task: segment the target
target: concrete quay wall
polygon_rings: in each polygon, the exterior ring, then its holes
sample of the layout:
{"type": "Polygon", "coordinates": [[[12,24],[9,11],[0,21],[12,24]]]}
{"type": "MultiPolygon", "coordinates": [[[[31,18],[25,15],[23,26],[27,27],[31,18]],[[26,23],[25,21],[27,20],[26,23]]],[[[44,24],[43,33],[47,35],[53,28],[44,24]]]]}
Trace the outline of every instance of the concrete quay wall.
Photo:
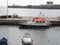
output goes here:
{"type": "Polygon", "coordinates": [[[25,22],[32,19],[33,18],[25,17],[21,17],[19,18],[0,18],[0,24],[18,24],[24,22],[25,22]]]}
{"type": "MultiPolygon", "coordinates": [[[[27,21],[31,20],[35,17],[21,17],[19,18],[0,18],[0,24],[17,24],[27,21]]],[[[46,17],[46,21],[50,22],[51,23],[53,24],[51,25],[59,25],[60,27],[60,18],[56,17],[46,17]]]]}

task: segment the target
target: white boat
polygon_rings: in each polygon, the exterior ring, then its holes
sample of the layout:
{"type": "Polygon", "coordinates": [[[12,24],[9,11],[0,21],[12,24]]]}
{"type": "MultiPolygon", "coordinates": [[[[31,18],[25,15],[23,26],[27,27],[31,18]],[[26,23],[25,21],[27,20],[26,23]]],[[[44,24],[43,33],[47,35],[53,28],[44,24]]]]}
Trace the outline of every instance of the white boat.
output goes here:
{"type": "Polygon", "coordinates": [[[33,43],[33,42],[32,38],[28,36],[24,36],[22,39],[22,44],[25,45],[32,45],[33,43]]]}

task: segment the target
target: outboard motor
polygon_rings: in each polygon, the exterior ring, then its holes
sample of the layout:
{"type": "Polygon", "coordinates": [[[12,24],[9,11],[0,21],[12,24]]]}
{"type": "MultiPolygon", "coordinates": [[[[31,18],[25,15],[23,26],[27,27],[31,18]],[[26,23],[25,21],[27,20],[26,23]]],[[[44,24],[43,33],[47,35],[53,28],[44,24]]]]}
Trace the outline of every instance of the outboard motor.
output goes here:
{"type": "Polygon", "coordinates": [[[7,41],[9,41],[4,37],[0,40],[0,44],[3,45],[7,45],[7,41]]]}

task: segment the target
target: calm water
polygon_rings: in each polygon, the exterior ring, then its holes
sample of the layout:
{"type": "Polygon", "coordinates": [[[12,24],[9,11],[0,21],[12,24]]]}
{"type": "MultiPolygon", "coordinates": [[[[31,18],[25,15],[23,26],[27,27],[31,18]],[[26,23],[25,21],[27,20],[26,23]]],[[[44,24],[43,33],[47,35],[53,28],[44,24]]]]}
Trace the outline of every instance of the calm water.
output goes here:
{"type": "Polygon", "coordinates": [[[60,9],[31,9],[19,8],[9,8],[8,10],[8,14],[11,15],[16,14],[20,16],[32,16],[30,17],[34,16],[33,17],[39,16],[39,14],[40,14],[41,11],[42,13],[42,15],[40,15],[41,17],[44,13],[45,18],[46,17],[55,17],[60,16],[60,9]]]}
{"type": "MultiPolygon", "coordinates": [[[[17,14],[19,16],[32,16],[30,17],[34,16],[33,17],[39,16],[40,12],[44,13],[42,15],[44,14],[45,17],[55,17],[60,16],[60,9],[32,9],[20,8],[8,8],[8,14],[10,15],[17,14]]],[[[4,15],[7,14],[7,10],[6,6],[0,6],[0,15],[4,15]]]]}
{"type": "MultiPolygon", "coordinates": [[[[21,42],[21,40],[25,33],[28,33],[26,32],[30,33],[31,36],[34,41],[34,44],[32,45],[57,45],[55,44],[60,45],[60,27],[52,27],[48,29],[20,29],[19,26],[12,26],[0,25],[0,40],[3,36],[7,38],[8,38],[8,45],[22,45],[21,42]],[[49,41],[48,42],[48,40],[49,40],[49,41]]],[[[10,15],[14,14],[18,14],[20,16],[38,16],[40,12],[44,13],[44,16],[50,17],[53,16],[60,16],[60,10],[56,10],[55,9],[53,10],[52,10],[48,9],[50,10],[42,9],[14,9],[16,8],[12,9],[13,8],[9,9],[8,8],[8,14],[12,14],[10,15]]],[[[7,10],[6,12],[7,9],[4,7],[0,7],[0,15],[4,15],[7,14],[7,10]]]]}
{"type": "Polygon", "coordinates": [[[21,42],[21,40],[25,33],[28,33],[26,32],[30,33],[30,35],[34,41],[34,44],[32,45],[57,45],[55,44],[60,45],[60,27],[52,27],[48,29],[20,29],[19,26],[12,26],[0,25],[0,40],[3,36],[7,38],[8,38],[8,45],[22,45],[21,42]],[[48,40],[49,40],[49,41],[48,42],[48,40]]]}

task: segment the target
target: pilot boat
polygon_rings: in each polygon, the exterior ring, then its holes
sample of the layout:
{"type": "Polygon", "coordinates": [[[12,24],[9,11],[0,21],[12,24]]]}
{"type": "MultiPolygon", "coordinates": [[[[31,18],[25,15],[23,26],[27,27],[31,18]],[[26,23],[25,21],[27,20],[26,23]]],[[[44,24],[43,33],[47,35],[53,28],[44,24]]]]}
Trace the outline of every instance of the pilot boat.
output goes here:
{"type": "Polygon", "coordinates": [[[45,18],[41,17],[35,17],[37,18],[33,18],[33,20],[25,22],[19,24],[20,28],[49,28],[49,22],[47,22],[45,18]]]}
{"type": "Polygon", "coordinates": [[[49,28],[50,23],[48,22],[47,21],[45,17],[44,19],[44,15],[43,17],[36,17],[29,21],[24,22],[19,24],[20,26],[20,28],[38,28],[36,29],[41,28],[49,28]]]}

